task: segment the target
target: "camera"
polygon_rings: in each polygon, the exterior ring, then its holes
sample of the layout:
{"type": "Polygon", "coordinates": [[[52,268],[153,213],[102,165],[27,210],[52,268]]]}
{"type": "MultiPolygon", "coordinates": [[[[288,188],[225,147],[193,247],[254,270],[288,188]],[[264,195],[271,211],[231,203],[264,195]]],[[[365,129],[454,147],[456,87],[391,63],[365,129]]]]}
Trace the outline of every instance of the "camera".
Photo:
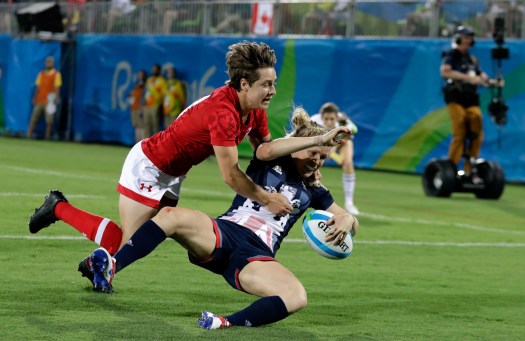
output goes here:
{"type": "Polygon", "coordinates": [[[497,46],[491,50],[493,60],[501,60],[509,58],[509,49],[503,46],[505,41],[505,36],[504,38],[505,30],[505,22],[503,18],[496,18],[494,22],[493,38],[497,46]]]}
{"type": "MultiPolygon", "coordinates": [[[[496,82],[501,79],[501,61],[504,59],[508,59],[510,55],[508,48],[504,47],[505,37],[505,22],[503,18],[496,18],[494,22],[493,38],[497,46],[491,50],[492,59],[498,62],[498,74],[496,82]]],[[[497,87],[497,94],[492,96],[492,99],[488,106],[488,111],[494,122],[499,126],[506,124],[508,107],[502,97],[502,87],[497,87]]]]}
{"type": "Polygon", "coordinates": [[[489,103],[488,108],[489,114],[497,125],[499,126],[503,125],[507,123],[507,115],[508,107],[501,97],[497,97],[492,98],[491,102],[489,103]]]}

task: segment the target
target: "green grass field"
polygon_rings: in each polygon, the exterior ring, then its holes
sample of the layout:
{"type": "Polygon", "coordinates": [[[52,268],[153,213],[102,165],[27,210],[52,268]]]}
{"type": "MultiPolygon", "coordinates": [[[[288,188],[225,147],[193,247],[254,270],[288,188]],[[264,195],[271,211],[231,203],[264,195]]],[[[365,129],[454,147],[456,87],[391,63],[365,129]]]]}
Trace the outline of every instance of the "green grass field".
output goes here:
{"type": "MultiPolygon", "coordinates": [[[[325,259],[313,252],[303,240],[300,225],[295,227],[277,255],[279,261],[293,271],[306,287],[309,301],[305,309],[276,324],[258,328],[237,328],[215,331],[201,330],[196,323],[201,311],[208,310],[220,314],[229,314],[250,304],[255,298],[234,290],[220,277],[190,264],[183,249],[171,240],[166,241],[150,255],[118,274],[114,282],[115,296],[93,293],[89,284],[76,270],[79,261],[96,248],[95,244],[82,238],[76,230],[59,222],[35,235],[29,233],[27,227],[28,217],[50,189],[61,189],[74,205],[118,221],[117,193],[115,189],[122,163],[128,151],[126,147],[93,145],[0,138],[0,284],[0,339],[9,340],[179,339],[186,340],[524,340],[525,334],[525,186],[508,185],[499,201],[482,201],[469,194],[455,194],[449,199],[428,198],[423,195],[419,176],[367,171],[357,171],[356,203],[362,212],[360,219],[361,228],[351,258],[338,261],[325,259]]],[[[199,209],[211,215],[222,213],[229,205],[233,192],[223,184],[215,161],[210,159],[192,170],[183,187],[180,205],[199,209]]],[[[324,168],[323,181],[339,203],[343,204],[340,169],[324,168]]]]}

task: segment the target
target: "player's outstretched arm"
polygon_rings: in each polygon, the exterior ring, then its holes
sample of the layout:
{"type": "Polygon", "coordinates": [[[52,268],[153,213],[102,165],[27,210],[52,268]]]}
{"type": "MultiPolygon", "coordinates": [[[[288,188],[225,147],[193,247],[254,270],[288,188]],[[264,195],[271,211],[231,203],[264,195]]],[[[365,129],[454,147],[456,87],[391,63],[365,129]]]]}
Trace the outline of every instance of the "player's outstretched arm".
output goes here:
{"type": "Polygon", "coordinates": [[[333,146],[344,143],[345,139],[349,137],[351,133],[347,127],[341,127],[333,129],[324,135],[322,135],[311,137],[289,137],[281,138],[261,144],[257,150],[256,155],[259,160],[267,161],[275,159],[282,156],[289,155],[295,152],[305,149],[317,146],[333,146]]]}

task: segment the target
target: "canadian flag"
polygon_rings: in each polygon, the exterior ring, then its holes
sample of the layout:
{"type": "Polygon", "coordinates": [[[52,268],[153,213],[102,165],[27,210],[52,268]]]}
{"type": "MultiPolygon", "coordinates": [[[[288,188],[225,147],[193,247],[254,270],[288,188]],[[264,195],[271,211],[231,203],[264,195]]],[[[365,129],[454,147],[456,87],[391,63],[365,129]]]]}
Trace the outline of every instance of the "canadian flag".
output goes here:
{"type": "Polygon", "coordinates": [[[273,3],[256,3],[253,5],[252,18],[252,33],[258,35],[267,35],[272,34],[273,28],[273,3]]]}

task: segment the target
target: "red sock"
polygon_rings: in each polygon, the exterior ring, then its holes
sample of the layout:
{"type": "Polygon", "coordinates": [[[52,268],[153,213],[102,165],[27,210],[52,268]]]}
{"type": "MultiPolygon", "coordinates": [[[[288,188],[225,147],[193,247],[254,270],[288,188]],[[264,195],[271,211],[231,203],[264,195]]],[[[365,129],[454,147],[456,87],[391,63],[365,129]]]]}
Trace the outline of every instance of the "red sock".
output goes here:
{"type": "Polygon", "coordinates": [[[77,208],[67,202],[60,202],[56,205],[54,213],[56,217],[73,227],[90,240],[103,247],[112,255],[118,251],[122,237],[122,231],[116,223],[106,218],[95,215],[77,208]]]}

